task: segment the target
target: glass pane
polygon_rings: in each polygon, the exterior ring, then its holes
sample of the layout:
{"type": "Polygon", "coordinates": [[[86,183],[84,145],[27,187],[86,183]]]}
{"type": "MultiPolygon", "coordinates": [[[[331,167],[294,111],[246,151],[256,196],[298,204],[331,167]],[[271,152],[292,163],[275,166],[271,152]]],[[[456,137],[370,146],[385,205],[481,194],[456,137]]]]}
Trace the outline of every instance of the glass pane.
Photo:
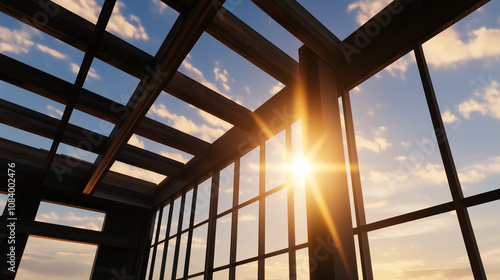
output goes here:
{"type": "Polygon", "coordinates": [[[130,176],[147,181],[152,183],[157,184],[161,183],[167,176],[161,174],[144,169],[118,161],[115,161],[109,170],[125,175],[130,176]]]}
{"type": "Polygon", "coordinates": [[[224,269],[226,270],[218,271],[213,273],[213,280],[229,280],[229,269],[224,269]]]}
{"type": "Polygon", "coordinates": [[[259,193],[259,158],[260,148],[258,147],[253,150],[245,155],[240,159],[240,173],[239,196],[239,202],[240,204],[252,198],[256,197],[259,193]]]}
{"type": "Polygon", "coordinates": [[[415,60],[413,51],[360,85],[357,89],[351,92],[352,109],[361,180],[366,211],[366,220],[370,222],[413,211],[450,201],[451,197],[447,181],[421,83],[417,67],[411,62],[415,60]]]}
{"type": "MultiPolygon", "coordinates": [[[[306,247],[305,249],[297,250],[296,252],[296,256],[297,276],[297,280],[309,280],[310,278],[310,274],[309,269],[310,265],[309,260],[308,250],[306,247]]],[[[310,264],[313,265],[315,264],[310,264]]]]}
{"type": "Polygon", "coordinates": [[[18,280],[29,280],[33,279],[42,280],[64,280],[69,279],[82,280],[86,280],[90,279],[97,247],[96,245],[91,245],[52,239],[41,238],[29,236],[24,253],[20,263],[16,278],[18,280]]]}
{"type": "Polygon", "coordinates": [[[236,267],[236,275],[235,279],[238,280],[257,280],[258,269],[258,265],[257,261],[245,264],[236,267]]]}
{"type": "Polygon", "coordinates": [[[192,239],[191,248],[189,270],[189,275],[204,271],[205,267],[206,246],[207,240],[208,224],[204,224],[204,225],[197,228],[193,230],[193,235],[192,239]]]}
{"type": "Polygon", "coordinates": [[[188,233],[183,233],[185,234],[181,235],[179,255],[178,256],[178,263],[176,277],[179,278],[183,277],[186,258],[186,253],[188,237],[188,233]]]}
{"type": "Polygon", "coordinates": [[[258,225],[259,205],[258,201],[240,209],[238,213],[238,219],[237,242],[237,261],[257,256],[258,250],[258,225]]]}
{"type": "Polygon", "coordinates": [[[500,266],[500,239],[498,238],[500,235],[500,220],[497,215],[493,215],[492,213],[498,213],[500,209],[500,201],[496,201],[476,206],[469,208],[470,216],[474,231],[485,270],[488,279],[500,279],[500,270],[498,269],[500,266]]]}
{"type": "Polygon", "coordinates": [[[146,279],[149,279],[149,277],[152,261],[153,251],[154,247],[152,247],[151,249],[150,247],[149,254],[147,268],[146,274],[145,275],[146,279]]]}
{"type": "Polygon", "coordinates": [[[284,130],[266,142],[265,159],[266,163],[265,167],[266,171],[265,176],[265,181],[266,191],[268,191],[283,184],[287,182],[286,145],[286,134],[284,130]]]}
{"type": "Polygon", "coordinates": [[[175,234],[177,234],[178,231],[180,210],[181,204],[181,197],[176,198],[173,203],[172,219],[171,224],[169,237],[175,234]]]}
{"type": "Polygon", "coordinates": [[[220,171],[219,187],[218,204],[218,214],[223,212],[231,208],[232,208],[233,200],[234,175],[234,163],[233,163],[220,171]]]}
{"type": "Polygon", "coordinates": [[[8,196],[5,194],[0,193],[0,215],[3,215],[3,212],[5,207],[7,203],[8,196]]]}
{"type": "Polygon", "coordinates": [[[463,191],[465,196],[469,196],[498,188],[500,177],[500,128],[500,71],[500,52],[498,36],[500,25],[498,18],[498,12],[500,8],[498,1],[492,1],[485,4],[482,8],[445,30],[428,41],[423,46],[436,94],[440,110],[463,191]]]}
{"type": "Polygon", "coordinates": [[[162,217],[160,227],[160,231],[158,240],[161,241],[165,239],[167,227],[168,220],[170,207],[170,204],[167,204],[163,209],[162,217]]]}
{"type": "Polygon", "coordinates": [[[80,228],[101,231],[104,223],[105,214],[99,212],[73,207],[56,204],[42,201],[37,212],[35,220],[36,221],[44,222],[80,228]]]}
{"type": "Polygon", "coordinates": [[[443,214],[375,231],[369,233],[369,238],[374,277],[376,279],[473,279],[455,211],[443,214]]]}
{"type": "Polygon", "coordinates": [[[288,241],[287,198],[287,190],[286,188],[266,197],[265,201],[266,205],[265,214],[265,249],[266,253],[272,252],[281,249],[288,248],[288,241]]]}
{"type": "Polygon", "coordinates": [[[166,244],[162,243],[157,246],[156,256],[155,257],[153,275],[152,280],[156,280],[160,279],[161,265],[162,265],[164,246],[166,244]]]}
{"type": "Polygon", "coordinates": [[[164,269],[164,279],[168,279],[167,280],[171,279],[172,274],[173,262],[175,251],[176,242],[176,238],[173,238],[169,240],[168,244],[168,248],[166,257],[166,261],[164,269]]]}
{"type": "Polygon", "coordinates": [[[217,220],[216,229],[215,251],[214,260],[214,267],[217,267],[229,264],[230,258],[231,229],[232,215],[231,213],[222,217],[217,220]]]}
{"type": "Polygon", "coordinates": [[[156,241],[156,235],[158,222],[159,216],[159,211],[156,211],[155,214],[153,226],[152,233],[151,244],[154,244],[156,241]]]}
{"type": "Polygon", "coordinates": [[[265,280],[289,280],[289,260],[288,253],[285,254],[280,255],[273,257],[267,258],[265,261],[265,280]]]}
{"type": "Polygon", "coordinates": [[[184,230],[188,228],[190,221],[191,212],[192,208],[193,194],[193,190],[191,190],[187,192],[185,196],[185,202],[183,218],[183,223],[182,230],[184,230]]]}
{"type": "Polygon", "coordinates": [[[199,184],[197,194],[195,216],[194,223],[195,225],[199,223],[208,219],[210,205],[211,189],[211,182],[212,182],[211,178],[203,182],[204,183],[199,184]]]}

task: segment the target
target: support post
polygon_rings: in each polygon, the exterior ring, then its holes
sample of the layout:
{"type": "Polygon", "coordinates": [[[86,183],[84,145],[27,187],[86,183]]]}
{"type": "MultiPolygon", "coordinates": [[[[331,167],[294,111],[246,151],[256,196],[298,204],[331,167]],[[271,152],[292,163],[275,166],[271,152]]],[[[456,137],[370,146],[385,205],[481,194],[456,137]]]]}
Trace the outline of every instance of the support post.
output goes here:
{"type": "Polygon", "coordinates": [[[312,169],[306,180],[306,193],[310,270],[311,280],[326,279],[358,279],[353,230],[350,209],[346,164],[344,153],[338,98],[340,90],[336,81],[337,74],[332,68],[309,48],[304,46],[299,49],[301,91],[299,95],[302,99],[298,102],[303,105],[302,111],[303,121],[304,157],[312,163],[312,169]]]}

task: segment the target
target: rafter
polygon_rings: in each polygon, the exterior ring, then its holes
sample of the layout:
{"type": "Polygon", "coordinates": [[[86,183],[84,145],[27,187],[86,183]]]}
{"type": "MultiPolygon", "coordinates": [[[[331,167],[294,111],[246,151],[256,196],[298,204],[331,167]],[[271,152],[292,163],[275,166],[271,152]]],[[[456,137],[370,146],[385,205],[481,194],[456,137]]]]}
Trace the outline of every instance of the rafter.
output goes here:
{"type": "MultiPolygon", "coordinates": [[[[22,20],[38,29],[67,43],[76,48],[85,51],[95,26],[91,23],[54,3],[51,3],[58,11],[45,25],[39,25],[26,19],[32,18],[35,13],[39,11],[39,7],[36,1],[24,0],[8,0],[0,2],[0,10],[20,20],[22,20]]],[[[101,44],[96,54],[97,58],[121,70],[142,80],[144,77],[152,76],[157,69],[152,66],[154,64],[155,58],[141,50],[113,35],[108,32],[104,32],[101,44]]],[[[233,119],[227,118],[227,111],[242,112],[244,119],[249,112],[242,106],[230,100],[209,89],[203,89],[204,94],[198,97],[209,97],[209,99],[219,100],[225,98],[224,107],[216,103],[207,103],[196,99],[196,95],[183,89],[189,87],[200,88],[205,87],[190,78],[188,86],[185,83],[177,84],[178,81],[186,81],[181,73],[174,71],[176,78],[162,89],[169,93],[172,88],[176,89],[176,95],[189,96],[193,106],[210,111],[213,115],[230,123],[236,126],[243,125],[241,129],[249,129],[245,125],[249,120],[242,121],[240,118],[233,119]]],[[[177,28],[174,24],[173,30],[177,28]]]]}
{"type": "MultiPolygon", "coordinates": [[[[0,122],[53,140],[61,121],[43,114],[7,101],[0,99],[0,122]]],[[[180,162],[167,158],[146,150],[127,144],[117,158],[119,161],[164,175],[177,178],[181,178],[183,174],[184,164],[180,162]]],[[[108,137],[99,134],[71,124],[68,124],[64,134],[60,140],[64,143],[79,148],[83,148],[92,153],[103,154],[108,137]]]]}
{"type": "Polygon", "coordinates": [[[192,10],[185,18],[182,16],[177,20],[182,22],[182,28],[172,30],[178,34],[166,38],[173,37],[165,56],[160,59],[153,69],[159,69],[153,75],[142,80],[126,106],[132,109],[123,123],[113,129],[108,140],[109,145],[104,155],[98,157],[91,170],[91,176],[83,192],[89,194],[93,193],[98,185],[101,181],[121,150],[133,133],[138,124],[146,114],[162,90],[169,83],[177,69],[201,35],[206,27],[216,14],[217,5],[222,5],[222,3],[215,3],[216,0],[200,0],[192,10]]]}
{"type": "Polygon", "coordinates": [[[292,58],[242,21],[230,12],[224,8],[219,11],[217,15],[209,26],[206,31],[216,39],[230,48],[285,85],[292,85],[297,78],[298,68],[298,63],[292,58]]]}
{"type": "MultiPolygon", "coordinates": [[[[71,91],[72,84],[1,54],[0,53],[0,79],[45,97],[63,104],[67,104],[67,92],[71,91]]],[[[137,134],[157,142],[180,150],[202,158],[209,158],[211,147],[209,143],[149,118],[144,118],[136,131],[137,134]]],[[[119,123],[127,109],[122,105],[92,92],[84,89],[82,90],[75,108],[84,112],[115,124],[119,123]]]]}
{"type": "Polygon", "coordinates": [[[334,68],[340,70],[345,66],[345,59],[340,45],[341,41],[332,33],[327,28],[296,1],[284,0],[252,0],[256,5],[282,26],[326,61],[334,68]]]}

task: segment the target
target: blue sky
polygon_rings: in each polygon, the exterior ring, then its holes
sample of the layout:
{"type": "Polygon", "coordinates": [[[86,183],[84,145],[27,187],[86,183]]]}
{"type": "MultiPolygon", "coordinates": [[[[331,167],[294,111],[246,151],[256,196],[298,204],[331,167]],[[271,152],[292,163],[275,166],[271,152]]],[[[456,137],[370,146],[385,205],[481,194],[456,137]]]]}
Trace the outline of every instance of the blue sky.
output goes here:
{"type": "MultiPolygon", "coordinates": [[[[352,106],[367,217],[370,222],[445,202],[451,199],[428,113],[413,53],[409,53],[351,91],[352,106]]],[[[492,1],[423,45],[465,196],[498,188],[500,176],[500,19],[500,1],[492,1]]],[[[462,279],[470,277],[464,249],[459,237],[446,239],[447,233],[459,230],[453,212],[370,234],[375,273],[379,278],[416,279],[420,277],[462,279]],[[434,252],[432,244],[423,244],[431,239],[431,232],[447,241],[436,244],[443,257],[433,261],[425,257],[434,252]]],[[[253,111],[275,94],[283,85],[209,35],[204,33],[179,69],[182,73],[253,111]]],[[[0,13],[0,53],[73,83],[84,53],[72,47],[5,15],[0,13]]],[[[179,14],[158,0],[138,1],[118,1],[107,30],[153,56],[179,14]]],[[[149,117],[212,143],[233,126],[163,92],[148,113],[149,117]]],[[[343,39],[391,1],[386,0],[314,1],[298,1],[338,37],[343,39]]],[[[225,3],[225,7],[296,60],[301,43],[249,1],[233,0],[225,3]]],[[[95,59],[83,87],[124,105],[140,80],[95,59]]],[[[478,241],[490,279],[500,275],[500,242],[491,237],[499,234],[500,224],[488,220],[488,213],[498,208],[498,201],[490,204],[471,208],[472,223],[478,228],[478,241]]],[[[62,116],[63,105],[0,81],[0,98],[57,118],[62,116]]],[[[57,3],[94,23],[97,19],[103,0],[58,0],[57,3]]],[[[193,156],[135,135],[128,143],[186,163],[193,156]]],[[[50,149],[50,140],[0,124],[1,136],[38,148],[50,149]]],[[[75,110],[69,122],[108,136],[113,128],[112,124],[75,110]]],[[[163,180],[164,176],[121,163],[115,163],[112,170],[157,183],[163,180]]],[[[57,152],[94,162],[96,155],[62,144],[57,152]]],[[[42,214],[64,217],[64,212],[48,209],[42,214]]]]}

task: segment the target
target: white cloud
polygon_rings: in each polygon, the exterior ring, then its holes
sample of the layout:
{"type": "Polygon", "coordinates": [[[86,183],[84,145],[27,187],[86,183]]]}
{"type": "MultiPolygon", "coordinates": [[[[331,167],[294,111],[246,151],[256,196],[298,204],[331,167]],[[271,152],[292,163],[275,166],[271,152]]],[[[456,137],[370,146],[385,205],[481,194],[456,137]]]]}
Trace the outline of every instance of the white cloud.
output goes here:
{"type": "Polygon", "coordinates": [[[116,172],[133,177],[151,182],[157,184],[164,180],[166,176],[147,170],[143,169],[133,166],[117,161],[115,161],[115,163],[111,166],[110,170],[116,172]]]}
{"type": "Polygon", "coordinates": [[[207,122],[212,125],[217,127],[221,127],[227,130],[233,127],[233,125],[206,112],[202,110],[199,110],[198,114],[207,122]]]}
{"type": "MultiPolygon", "coordinates": [[[[94,68],[90,68],[89,73],[88,71],[88,76],[98,80],[100,80],[100,76],[99,76],[94,68]]],[[[76,74],[79,72],[80,68],[77,64],[73,63],[70,63],[71,69],[72,72],[76,74]]]]}
{"type": "Polygon", "coordinates": [[[152,0],[153,4],[154,4],[155,10],[156,11],[161,14],[165,11],[168,7],[165,3],[160,0],[152,0]]]}
{"type": "Polygon", "coordinates": [[[400,156],[392,158],[397,161],[403,161],[407,159],[407,157],[405,156],[400,156]]]}
{"type": "Polygon", "coordinates": [[[140,148],[145,149],[145,147],[144,142],[140,140],[137,136],[138,135],[133,134],[131,138],[129,140],[127,144],[129,144],[140,148]]]}
{"type": "Polygon", "coordinates": [[[448,109],[446,110],[445,110],[441,117],[442,117],[442,121],[447,124],[449,124],[453,123],[457,121],[457,116],[448,109]]]}
{"type": "Polygon", "coordinates": [[[39,33],[35,29],[28,27],[24,27],[19,30],[13,30],[0,26],[0,52],[10,52],[18,54],[25,53],[29,53],[30,48],[35,44],[31,39],[33,35],[39,33]]]}
{"type": "Polygon", "coordinates": [[[60,59],[66,59],[67,57],[66,55],[59,52],[47,46],[39,44],[36,45],[37,49],[54,57],[60,59]]]}
{"type": "Polygon", "coordinates": [[[424,166],[418,165],[414,168],[413,174],[423,179],[427,182],[431,184],[435,184],[437,185],[442,184],[447,182],[446,173],[445,175],[444,169],[442,165],[430,163],[429,163],[424,166]]]}
{"type": "Polygon", "coordinates": [[[186,163],[188,160],[182,154],[178,153],[174,153],[165,151],[161,151],[160,154],[161,155],[168,158],[179,161],[179,162],[186,163]]]}
{"type": "Polygon", "coordinates": [[[44,222],[48,222],[55,221],[59,220],[59,216],[54,212],[49,212],[51,213],[46,214],[48,213],[41,214],[39,219],[37,220],[44,222]]]}
{"type": "Polygon", "coordinates": [[[348,5],[348,12],[352,12],[354,10],[359,10],[356,16],[356,20],[358,24],[362,25],[368,21],[372,17],[383,9],[383,8],[393,1],[391,0],[360,0],[354,3],[348,5]]]}
{"type": "Polygon", "coordinates": [[[492,81],[488,87],[484,87],[478,92],[474,92],[472,98],[458,105],[459,112],[464,118],[469,119],[472,113],[477,112],[483,116],[487,115],[491,117],[496,119],[500,119],[500,84],[496,81],[492,81]]]}
{"type": "Polygon", "coordinates": [[[205,124],[201,125],[196,125],[193,121],[188,119],[184,116],[179,115],[172,113],[168,111],[164,104],[160,104],[158,105],[153,105],[150,110],[149,114],[155,114],[160,117],[168,120],[169,125],[177,129],[189,134],[197,136],[204,140],[211,142],[221,136],[225,131],[222,127],[212,127],[205,124]]]}
{"type": "Polygon", "coordinates": [[[214,69],[215,79],[216,81],[220,81],[225,91],[230,91],[231,87],[227,84],[229,75],[227,70],[226,69],[222,70],[221,69],[219,66],[219,62],[217,61],[216,61],[214,69]]]}
{"type": "Polygon", "coordinates": [[[257,219],[255,215],[249,214],[245,214],[243,215],[238,217],[238,221],[256,221],[257,219]]]}
{"type": "Polygon", "coordinates": [[[405,79],[405,74],[411,64],[415,63],[415,56],[411,53],[410,53],[402,57],[384,69],[387,71],[395,78],[399,78],[403,80],[405,79]]]}
{"type": "Polygon", "coordinates": [[[466,34],[461,34],[452,26],[424,44],[424,48],[427,62],[431,65],[437,68],[450,67],[455,67],[457,63],[463,62],[475,59],[481,59],[489,57],[496,58],[500,58],[500,48],[497,47],[500,45],[500,29],[489,29],[484,27],[471,31],[466,34]],[[467,39],[464,42],[461,38],[463,37],[467,39]]]}
{"type": "Polygon", "coordinates": [[[278,84],[273,86],[270,90],[269,92],[272,96],[273,95],[277,93],[286,86],[280,82],[278,82],[278,84]]]}
{"type": "Polygon", "coordinates": [[[377,129],[372,131],[375,136],[374,140],[370,140],[364,137],[360,134],[356,135],[356,142],[358,149],[366,149],[377,153],[388,148],[388,147],[393,145],[392,143],[388,142],[386,138],[383,137],[384,132],[388,129],[384,126],[381,126],[377,129]]]}
{"type": "MultiPolygon", "coordinates": [[[[117,1],[113,10],[113,13],[107,26],[107,30],[118,35],[128,39],[144,40],[145,41],[149,40],[148,34],[147,34],[138,17],[132,14],[126,16],[121,12],[127,7],[122,1],[117,1]]],[[[96,23],[101,9],[96,0],[75,0],[71,1],[63,0],[54,0],[54,2],[91,22],[96,23]]]]}
{"type": "Polygon", "coordinates": [[[47,104],[46,109],[49,110],[49,116],[56,118],[58,118],[62,117],[63,113],[64,112],[50,105],[48,105],[47,104]],[[59,116],[56,116],[57,115],[59,116]]]}
{"type": "Polygon", "coordinates": [[[251,92],[250,87],[248,86],[246,86],[245,89],[249,95],[251,92]]]}
{"type": "Polygon", "coordinates": [[[182,67],[186,70],[188,75],[195,80],[214,91],[219,92],[219,90],[215,84],[208,81],[204,76],[204,75],[201,70],[200,70],[194,66],[187,60],[191,58],[189,54],[186,59],[182,62],[182,67]]]}
{"type": "Polygon", "coordinates": [[[496,157],[492,157],[483,161],[483,162],[464,167],[459,170],[459,176],[461,183],[475,183],[481,181],[489,175],[494,174],[498,174],[500,169],[500,156],[496,157]]]}

